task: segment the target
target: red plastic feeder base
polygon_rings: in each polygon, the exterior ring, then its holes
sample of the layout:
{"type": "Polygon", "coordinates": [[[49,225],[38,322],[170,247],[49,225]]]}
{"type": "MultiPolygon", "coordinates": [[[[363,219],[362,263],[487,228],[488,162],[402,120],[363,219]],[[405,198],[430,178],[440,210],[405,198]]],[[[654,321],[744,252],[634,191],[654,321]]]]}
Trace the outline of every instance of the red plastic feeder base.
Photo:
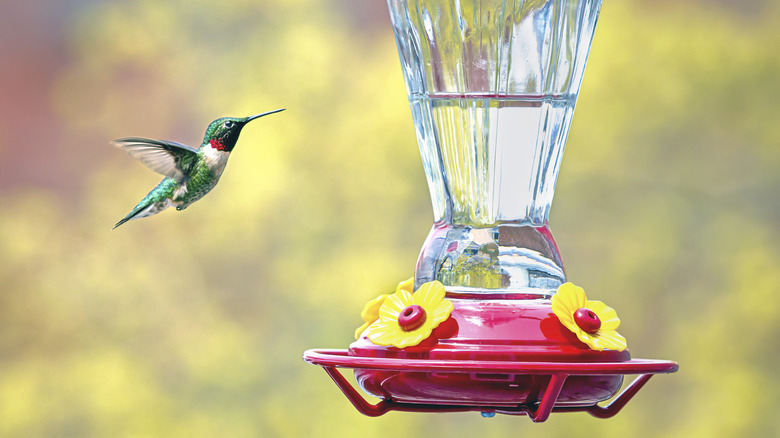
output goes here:
{"type": "Polygon", "coordinates": [[[674,373],[679,366],[674,362],[653,360],[631,359],[628,351],[592,350],[561,324],[552,311],[550,300],[508,299],[477,300],[450,297],[453,304],[452,316],[437,328],[430,338],[418,345],[404,348],[376,345],[369,340],[366,332],[346,350],[310,350],[303,353],[306,362],[322,366],[360,412],[369,416],[379,416],[388,411],[437,412],[479,411],[488,416],[496,413],[526,415],[536,422],[544,421],[552,411],[585,411],[602,419],[615,415],[655,373],[674,373]],[[378,404],[370,404],[345,378],[337,368],[351,368],[360,387],[367,393],[382,399],[378,404]],[[621,387],[624,375],[640,375],[606,407],[599,404],[615,396],[621,387]]]}
{"type": "Polygon", "coordinates": [[[379,416],[389,411],[422,412],[454,412],[477,411],[489,416],[496,413],[516,415],[527,415],[535,422],[545,421],[552,412],[585,411],[598,418],[609,418],[618,413],[654,374],[676,372],[678,367],[677,363],[669,361],[634,359],[622,362],[530,362],[442,360],[365,357],[351,356],[347,350],[307,350],[302,357],[309,363],[322,366],[358,411],[367,416],[379,416]],[[526,377],[539,383],[539,397],[521,404],[490,403],[486,404],[470,404],[414,403],[398,401],[388,396],[376,404],[369,403],[346,379],[337,368],[355,368],[356,373],[373,371],[399,377],[429,373],[444,375],[453,374],[495,376],[501,375],[526,377]],[[619,377],[636,374],[640,375],[606,406],[560,402],[559,397],[567,380],[597,376],[619,377]]]}

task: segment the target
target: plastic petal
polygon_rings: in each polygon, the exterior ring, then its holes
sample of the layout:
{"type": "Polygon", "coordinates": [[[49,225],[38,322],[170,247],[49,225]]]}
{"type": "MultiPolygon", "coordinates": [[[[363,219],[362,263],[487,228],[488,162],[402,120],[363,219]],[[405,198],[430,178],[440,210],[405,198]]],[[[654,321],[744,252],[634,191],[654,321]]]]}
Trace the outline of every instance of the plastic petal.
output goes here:
{"type": "Polygon", "coordinates": [[[383,294],[368,302],[364,307],[361,313],[361,317],[365,323],[370,323],[379,318],[379,310],[381,306],[384,302],[388,294],[383,294]]]}
{"type": "Polygon", "coordinates": [[[409,278],[409,279],[399,283],[396,289],[396,291],[403,290],[408,292],[411,293],[413,292],[413,278],[409,278]]]}
{"type": "Polygon", "coordinates": [[[573,314],[577,309],[571,309],[563,304],[561,299],[556,299],[556,294],[552,298],[552,308],[553,312],[558,318],[561,323],[566,327],[571,329],[571,327],[574,323],[573,314]]]}
{"type": "Polygon", "coordinates": [[[414,303],[421,306],[426,309],[435,309],[444,298],[446,292],[443,284],[437,281],[434,281],[423,284],[414,294],[414,303]]]}
{"type": "Polygon", "coordinates": [[[393,324],[392,322],[386,322],[380,320],[373,324],[369,328],[369,338],[374,344],[387,346],[395,342],[400,332],[400,328],[397,328],[397,324],[393,324]]]}
{"type": "Polygon", "coordinates": [[[587,300],[586,295],[583,288],[577,286],[572,283],[568,282],[559,287],[555,296],[560,296],[561,304],[574,311],[582,307],[585,307],[587,300]]]}
{"type": "Polygon", "coordinates": [[[412,333],[414,334],[404,336],[400,336],[393,345],[398,348],[403,348],[417,345],[425,339],[430,336],[431,332],[430,330],[425,331],[419,330],[412,333]]]}
{"type": "Polygon", "coordinates": [[[600,349],[607,349],[621,351],[625,350],[627,346],[626,339],[621,335],[617,332],[613,330],[607,331],[599,331],[594,337],[596,342],[603,347],[600,349]]]}
{"type": "Polygon", "coordinates": [[[434,328],[449,318],[453,310],[454,306],[452,302],[448,300],[443,300],[437,307],[430,312],[429,316],[433,322],[434,328]]]}

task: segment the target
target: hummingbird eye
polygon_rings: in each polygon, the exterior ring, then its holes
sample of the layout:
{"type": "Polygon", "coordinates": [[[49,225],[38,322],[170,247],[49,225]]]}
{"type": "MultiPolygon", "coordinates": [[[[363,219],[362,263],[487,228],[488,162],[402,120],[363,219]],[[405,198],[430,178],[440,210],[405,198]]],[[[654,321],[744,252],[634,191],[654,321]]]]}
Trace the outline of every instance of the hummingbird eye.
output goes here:
{"type": "Polygon", "coordinates": [[[224,127],[229,129],[233,127],[236,124],[233,121],[229,120],[224,123],[224,127]]]}

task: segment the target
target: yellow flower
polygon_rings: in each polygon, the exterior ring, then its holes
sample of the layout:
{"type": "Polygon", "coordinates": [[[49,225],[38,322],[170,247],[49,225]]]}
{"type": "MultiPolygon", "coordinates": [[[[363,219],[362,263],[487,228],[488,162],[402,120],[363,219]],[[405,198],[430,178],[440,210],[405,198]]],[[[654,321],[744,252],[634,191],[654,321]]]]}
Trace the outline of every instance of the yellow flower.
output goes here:
{"type": "Polygon", "coordinates": [[[453,308],[452,302],[445,299],[445,290],[443,285],[437,281],[424,284],[413,294],[406,289],[399,287],[396,293],[387,297],[379,310],[379,320],[370,325],[368,337],[374,344],[402,348],[416,345],[428,338],[437,326],[449,318],[453,308]]]}
{"type": "Polygon", "coordinates": [[[591,349],[601,351],[606,349],[611,350],[624,351],[627,346],[626,339],[616,331],[620,323],[619,319],[615,310],[600,301],[587,300],[584,290],[576,285],[567,282],[559,287],[556,294],[552,296],[552,310],[564,326],[575,334],[579,340],[588,345],[591,349]]]}
{"type": "MultiPolygon", "coordinates": [[[[372,323],[378,319],[379,319],[379,309],[382,305],[389,294],[383,294],[368,302],[364,307],[361,313],[364,324],[355,331],[355,339],[359,339],[364,330],[372,323]]],[[[396,291],[403,290],[407,291],[411,293],[413,286],[413,278],[409,278],[409,279],[398,284],[396,291]]]]}

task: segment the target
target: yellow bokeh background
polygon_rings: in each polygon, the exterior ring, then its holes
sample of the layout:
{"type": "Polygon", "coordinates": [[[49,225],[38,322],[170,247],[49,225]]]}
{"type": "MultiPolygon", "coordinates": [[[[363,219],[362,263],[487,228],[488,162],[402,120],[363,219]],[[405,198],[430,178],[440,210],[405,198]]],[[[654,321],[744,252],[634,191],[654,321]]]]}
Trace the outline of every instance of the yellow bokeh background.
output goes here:
{"type": "Polygon", "coordinates": [[[680,372],[655,378],[614,419],[598,420],[581,413],[555,415],[539,426],[522,417],[392,413],[373,419],[358,414],[321,369],[304,363],[300,353],[309,348],[345,348],[351,341],[364,303],[409,277],[432,220],[431,208],[385,3],[355,0],[167,1],[138,0],[57,2],[38,0],[7,7],[0,46],[0,221],[0,437],[261,437],[521,436],[531,434],[553,437],[758,437],[778,434],[780,339],[780,103],[780,6],[774,1],[607,1],[603,6],[559,178],[550,220],[566,264],[568,278],[617,310],[633,357],[678,360],[680,372]],[[247,125],[218,188],[184,212],[169,211],[110,230],[160,178],[107,143],[115,137],[142,136],[198,144],[209,121],[224,115],[243,116],[285,107],[286,111],[247,125]],[[29,48],[36,42],[53,49],[39,53],[29,48]]]}

